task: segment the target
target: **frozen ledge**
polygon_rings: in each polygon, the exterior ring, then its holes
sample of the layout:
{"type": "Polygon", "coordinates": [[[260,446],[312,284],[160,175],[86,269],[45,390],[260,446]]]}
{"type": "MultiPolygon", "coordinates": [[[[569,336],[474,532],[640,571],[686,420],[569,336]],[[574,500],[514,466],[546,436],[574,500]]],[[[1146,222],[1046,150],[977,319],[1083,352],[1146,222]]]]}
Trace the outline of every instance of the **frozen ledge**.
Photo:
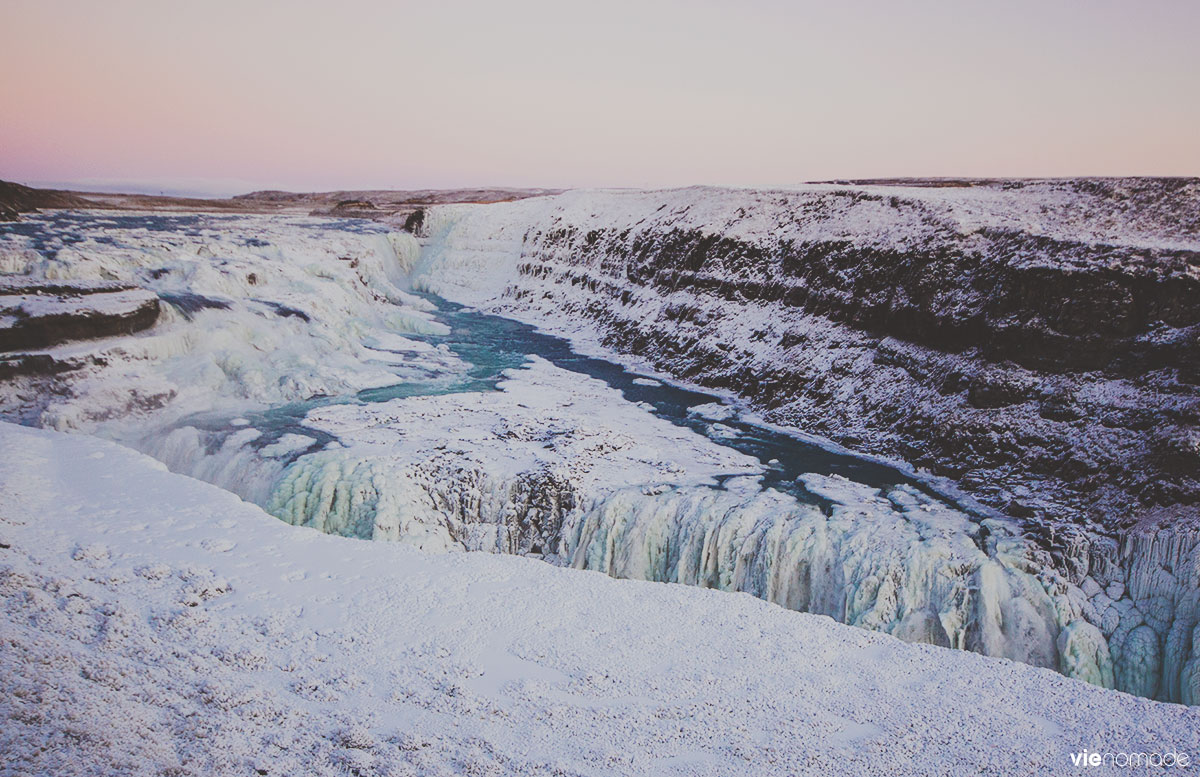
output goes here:
{"type": "Polygon", "coordinates": [[[358,773],[697,774],[904,774],[955,773],[1072,773],[1072,752],[1200,752],[1200,711],[1136,698],[1000,659],[906,643],[741,596],[689,587],[616,580],[517,557],[476,554],[428,555],[390,543],[361,542],[288,526],[218,488],[171,473],[145,456],[100,440],[0,424],[0,597],[5,648],[0,651],[0,746],[9,767],[28,774],[160,772],[186,768],[197,773],[333,774],[358,773]]]}
{"type": "Polygon", "coordinates": [[[95,338],[134,333],[152,327],[159,317],[159,299],[153,291],[126,284],[109,282],[38,281],[19,278],[0,278],[0,352],[43,348],[74,340],[95,338]]]}

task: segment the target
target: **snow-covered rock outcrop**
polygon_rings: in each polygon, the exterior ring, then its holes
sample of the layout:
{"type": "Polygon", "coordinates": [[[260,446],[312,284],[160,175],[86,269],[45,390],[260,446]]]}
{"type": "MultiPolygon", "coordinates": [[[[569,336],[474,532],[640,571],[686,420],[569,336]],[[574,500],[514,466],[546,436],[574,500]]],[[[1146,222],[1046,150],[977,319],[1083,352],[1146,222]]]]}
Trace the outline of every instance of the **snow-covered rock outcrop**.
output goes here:
{"type": "MultiPolygon", "coordinates": [[[[39,282],[0,276],[0,352],[31,350],[72,340],[105,337],[141,331],[153,325],[159,316],[159,299],[153,292],[123,283],[39,282]]],[[[37,369],[38,360],[5,358],[0,364],[0,371],[11,372],[37,369]]]]}

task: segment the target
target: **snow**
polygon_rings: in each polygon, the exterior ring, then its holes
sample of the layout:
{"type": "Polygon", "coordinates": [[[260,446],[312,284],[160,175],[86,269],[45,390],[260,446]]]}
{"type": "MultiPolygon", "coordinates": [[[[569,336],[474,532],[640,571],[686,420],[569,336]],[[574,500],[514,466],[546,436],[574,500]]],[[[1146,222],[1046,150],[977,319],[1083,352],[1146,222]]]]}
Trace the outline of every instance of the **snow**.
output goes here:
{"type": "MultiPolygon", "coordinates": [[[[823,614],[842,622],[920,642],[1006,657],[1111,687],[1118,678],[1136,689],[1158,684],[1158,658],[1146,648],[1116,667],[1087,596],[1046,563],[1006,520],[977,521],[909,485],[882,490],[841,478],[809,474],[801,478],[805,490],[828,504],[808,503],[759,483],[765,467],[757,461],[653,415],[601,383],[533,358],[524,368],[508,371],[497,392],[413,397],[363,405],[335,405],[314,410],[305,417],[306,427],[332,435],[339,444],[294,460],[279,476],[269,501],[257,500],[286,522],[346,536],[398,542],[433,551],[483,550],[537,555],[556,562],[613,576],[745,592],[793,610],[823,614]]],[[[210,461],[224,460],[245,485],[255,464],[235,435],[210,461]]],[[[730,419],[734,409],[714,402],[689,409],[706,418],[730,419]]],[[[220,483],[228,476],[194,466],[172,466],[220,483]]],[[[716,437],[737,434],[734,429],[713,423],[716,437]]]]}
{"type": "Polygon", "coordinates": [[[129,315],[139,310],[149,301],[155,299],[154,295],[144,290],[132,289],[105,293],[70,296],[55,296],[31,294],[0,295],[0,315],[11,315],[21,318],[41,318],[57,316],[69,316],[90,313],[107,316],[118,316],[129,315]]]}
{"type": "Polygon", "coordinates": [[[574,567],[600,570],[616,577],[673,582],[748,593],[791,609],[828,615],[840,621],[918,642],[978,651],[1091,679],[1112,676],[1112,663],[1098,631],[1091,653],[1074,652],[1063,662],[1056,640],[1061,630],[1090,628],[1081,615],[1084,599],[1060,578],[1038,568],[1009,528],[997,522],[985,523],[993,550],[985,554],[980,529],[961,515],[910,487],[899,486],[885,493],[841,478],[807,474],[803,479],[808,491],[830,499],[828,512],[775,491],[674,487],[649,494],[635,488],[620,490],[586,513],[565,540],[574,567]]]}
{"type": "MultiPolygon", "coordinates": [[[[140,335],[54,347],[44,353],[76,367],[51,384],[23,379],[4,384],[0,411],[31,424],[105,436],[153,453],[156,461],[102,440],[0,424],[0,662],[3,774],[780,774],[1060,773],[1078,749],[1198,752],[1200,712],[1091,687],[1074,680],[1192,703],[1200,699],[1200,628],[1179,614],[1200,611],[1196,544],[1151,532],[1094,555],[1098,565],[1075,587],[1006,521],[976,521],[910,485],[879,488],[810,472],[793,494],[762,487],[768,467],[626,399],[605,384],[532,357],[488,392],[447,393],[473,366],[420,335],[448,331],[428,302],[408,292],[410,279],[489,310],[511,282],[531,216],[556,201],[603,221],[615,202],[672,198],[675,222],[728,216],[729,200],[775,196],[694,190],[670,194],[571,195],[539,204],[430,210],[438,236],[421,249],[411,237],[367,227],[351,233],[308,218],[193,217],[167,229],[92,217],[63,225],[46,216],[38,252],[11,236],[0,242],[0,267],[32,279],[114,279],[149,289],[166,300],[160,324],[140,335]],[[430,395],[345,405],[358,390],[395,384],[426,386],[430,395]],[[1113,556],[1128,559],[1128,574],[1099,563],[1113,556]]],[[[975,224],[995,222],[994,194],[956,199],[934,193],[925,200],[975,224]]],[[[714,402],[689,408],[718,438],[751,417],[739,405],[714,402]]],[[[591,325],[530,304],[521,314],[602,350],[591,325]]]]}
{"type": "Polygon", "coordinates": [[[173,473],[144,456],[99,439],[0,424],[0,592],[3,648],[0,741],[7,774],[547,774],[862,774],[1070,773],[1070,753],[1081,751],[1200,751],[1200,711],[1107,691],[1009,661],[915,645],[740,596],[690,587],[624,581],[511,556],[426,554],[392,543],[360,542],[286,525],[218,488],[173,473]]]}

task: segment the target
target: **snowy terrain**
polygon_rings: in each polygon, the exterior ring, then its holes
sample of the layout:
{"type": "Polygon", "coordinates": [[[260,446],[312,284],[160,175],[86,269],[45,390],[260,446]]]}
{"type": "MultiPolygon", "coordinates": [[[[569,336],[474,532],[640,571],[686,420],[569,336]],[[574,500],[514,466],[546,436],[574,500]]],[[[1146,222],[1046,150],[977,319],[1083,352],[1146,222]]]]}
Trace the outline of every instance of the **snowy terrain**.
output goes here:
{"type": "Polygon", "coordinates": [[[349,536],[393,540],[437,550],[464,549],[563,556],[563,524],[578,520],[579,508],[626,484],[712,484],[717,476],[760,474],[758,462],[656,417],[598,381],[565,371],[535,357],[526,368],[509,371],[496,392],[426,396],[360,405],[337,405],[315,410],[306,417],[306,426],[337,438],[339,445],[302,458],[288,468],[268,503],[269,511],[287,521],[349,536]]]}
{"type": "MultiPolygon", "coordinates": [[[[807,326],[808,351],[853,394],[862,364],[840,367],[839,343],[865,336],[843,321],[773,308],[736,307],[688,289],[654,291],[576,275],[565,255],[544,274],[526,254],[579,245],[535,237],[562,219],[616,220],[690,201],[669,219],[704,218],[767,194],[702,190],[676,193],[574,193],[516,203],[426,210],[423,241],[372,222],[287,217],[85,212],[40,214],[0,231],[0,264],[12,289],[63,283],[158,302],[158,319],[145,331],[0,352],[0,420],[78,434],[69,437],[0,424],[6,586],[8,642],[22,653],[4,668],[21,690],[8,710],[14,749],[47,773],[69,772],[61,752],[96,753],[96,772],[122,773],[121,758],[236,772],[253,763],[277,772],[649,773],[896,772],[895,753],[922,753],[913,774],[964,763],[1001,772],[1058,771],[1072,750],[1194,746],[1194,713],[1090,688],[1069,678],[1164,701],[1200,703],[1200,542],[1160,513],[1120,535],[1076,534],[976,506],[910,471],[835,452],[837,446],[779,432],[734,397],[756,401],[748,385],[718,385],[726,399],[677,387],[708,373],[673,369],[671,344],[649,361],[609,351],[619,320],[755,329],[770,315],[807,326]],[[154,733],[144,738],[93,726],[94,708],[122,704],[154,733]],[[569,335],[578,349],[640,364],[642,375],[577,354],[512,317],[569,335]],[[55,654],[96,670],[53,669],[68,703],[46,696],[40,667],[55,654]],[[414,288],[506,313],[503,320],[451,305],[414,288]],[[1022,723],[1004,731],[978,710],[996,706],[1022,723]],[[880,704],[897,709],[894,719],[865,721],[880,704]],[[841,627],[822,616],[937,649],[841,627]],[[59,747],[37,754],[38,737],[58,737],[59,747]],[[225,753],[204,744],[217,738],[238,743],[225,753]],[[529,742],[507,730],[533,726],[529,742]],[[947,695],[960,712],[943,720],[947,695]]],[[[981,221],[1003,219],[1002,196],[930,194],[929,200],[981,221]]],[[[1174,251],[1182,239],[1142,214],[1111,229],[1174,251]]],[[[88,317],[100,306],[52,294],[28,304],[88,317]]]]}
{"type": "Polygon", "coordinates": [[[1071,752],[1200,752],[1200,712],[1107,691],[1020,664],[903,642],[739,596],[694,588],[624,581],[509,556],[426,554],[395,544],[361,542],[290,527],[215,487],[167,472],[151,459],[102,440],[0,424],[0,592],[3,608],[2,774],[422,774],[1041,774],[1072,774],[1071,752]]]}
{"type": "MultiPolygon", "coordinates": [[[[54,368],[16,376],[0,395],[5,417],[36,425],[97,434],[138,448],[178,471],[223,487],[290,522],[354,537],[391,540],[431,550],[483,550],[526,554],[618,576],[743,591],[783,605],[917,641],[1007,657],[1136,694],[1193,703],[1198,693],[1196,541],[1148,526],[1118,546],[1073,545],[1067,559],[1049,554],[1009,519],[972,517],[911,487],[898,473],[870,486],[803,469],[778,482],[777,465],[736,452],[741,412],[711,401],[688,411],[704,423],[683,428],[600,383],[524,355],[537,346],[492,320],[453,316],[405,290],[412,269],[421,285],[459,284],[448,292],[472,302],[505,287],[522,244],[504,236],[519,226],[507,209],[531,202],[468,211],[421,250],[411,237],[363,222],[227,216],[109,216],[100,213],[39,217],[8,238],[7,261],[22,279],[116,280],[155,290],[165,304],[157,326],[137,336],[66,344],[32,354],[54,368]],[[453,236],[471,236],[479,219],[505,253],[481,253],[453,236]]],[[[587,346],[588,318],[580,316],[571,331],[587,346]]],[[[567,195],[566,202],[592,202],[602,195],[567,195]]],[[[553,212],[564,197],[540,201],[553,212]]],[[[519,308],[502,295],[494,305],[519,308]]]]}
{"type": "Polygon", "coordinates": [[[335,395],[396,382],[385,351],[370,347],[397,333],[434,329],[428,303],[401,290],[406,263],[415,259],[417,248],[411,237],[380,228],[330,229],[328,220],[194,214],[155,216],[86,212],[34,217],[12,228],[0,249],[6,271],[21,277],[70,281],[119,281],[149,289],[165,303],[158,326],[145,335],[64,346],[48,351],[57,360],[79,367],[66,394],[46,394],[33,388],[5,397],[20,404],[6,410],[29,422],[66,430],[94,431],[114,414],[114,407],[168,405],[175,416],[221,409],[263,408],[320,395],[335,395]]]}

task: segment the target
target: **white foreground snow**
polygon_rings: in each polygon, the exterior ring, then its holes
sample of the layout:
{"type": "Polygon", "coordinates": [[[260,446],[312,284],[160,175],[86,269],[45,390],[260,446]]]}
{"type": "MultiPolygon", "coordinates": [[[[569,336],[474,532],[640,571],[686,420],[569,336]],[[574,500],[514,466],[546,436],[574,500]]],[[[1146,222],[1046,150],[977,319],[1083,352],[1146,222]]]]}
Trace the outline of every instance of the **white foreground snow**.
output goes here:
{"type": "Polygon", "coordinates": [[[1072,774],[1070,754],[1080,750],[1178,752],[1200,756],[1200,711],[1132,697],[1003,660],[912,644],[767,604],[752,597],[687,587],[618,580],[511,556],[484,554],[429,555],[392,543],[362,542],[289,526],[215,487],[173,473],[141,454],[98,439],[0,424],[0,641],[2,774],[548,774],[1072,774]]]}

